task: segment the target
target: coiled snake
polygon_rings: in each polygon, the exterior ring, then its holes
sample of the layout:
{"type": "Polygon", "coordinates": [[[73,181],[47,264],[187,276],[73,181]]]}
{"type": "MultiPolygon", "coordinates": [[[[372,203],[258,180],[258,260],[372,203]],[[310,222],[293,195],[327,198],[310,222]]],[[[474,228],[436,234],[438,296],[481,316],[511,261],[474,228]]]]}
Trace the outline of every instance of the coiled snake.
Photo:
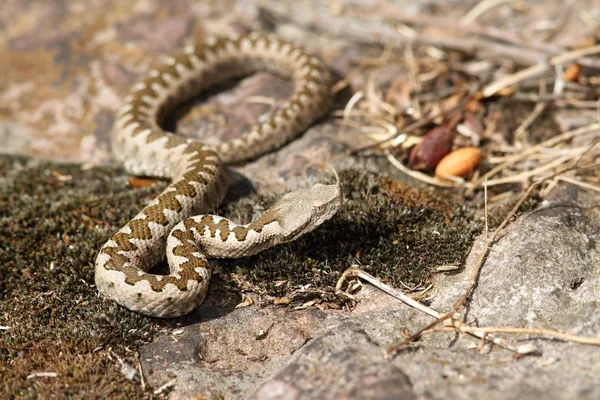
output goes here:
{"type": "Polygon", "coordinates": [[[134,86],[118,115],[112,135],[113,152],[130,173],[171,178],[173,183],[104,244],[96,258],[95,283],[101,293],[131,310],[155,317],[175,317],[188,313],[201,304],[207,292],[211,271],[207,258],[235,258],[254,254],[276,244],[294,240],[331,217],[337,210],[341,202],[339,186],[317,184],[310,188],[289,193],[258,219],[246,225],[238,225],[222,217],[203,214],[219,205],[223,199],[227,188],[227,176],[222,165],[252,158],[279,147],[303,131],[318,118],[326,114],[331,102],[330,73],[320,60],[299,47],[269,36],[253,34],[244,37],[211,39],[198,46],[190,46],[134,86]],[[258,70],[266,70],[289,76],[295,85],[293,95],[266,121],[258,124],[245,135],[212,148],[196,141],[164,131],[161,127],[162,121],[175,106],[213,85],[228,79],[247,75],[258,70]],[[170,275],[157,275],[146,272],[164,258],[166,253],[170,275]]]}

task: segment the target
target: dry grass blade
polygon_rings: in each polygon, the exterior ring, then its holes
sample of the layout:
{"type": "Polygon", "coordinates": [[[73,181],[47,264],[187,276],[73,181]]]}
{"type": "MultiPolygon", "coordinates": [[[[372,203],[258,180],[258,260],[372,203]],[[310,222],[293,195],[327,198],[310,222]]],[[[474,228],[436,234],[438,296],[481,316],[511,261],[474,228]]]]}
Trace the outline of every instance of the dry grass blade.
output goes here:
{"type": "MultiPolygon", "coordinates": [[[[542,113],[546,108],[546,103],[542,101],[538,101],[535,106],[533,111],[530,114],[521,124],[515,131],[514,136],[514,141],[517,142],[521,140],[525,134],[527,130],[533,123],[542,113]]],[[[539,96],[540,99],[544,97],[546,93],[546,87],[544,82],[540,81],[540,85],[539,96]]]]}
{"type": "Polygon", "coordinates": [[[584,182],[578,180],[567,176],[561,176],[557,178],[562,181],[576,185],[586,189],[592,190],[598,192],[600,192],[600,186],[598,185],[594,185],[584,182]]]}
{"type": "MultiPolygon", "coordinates": [[[[477,259],[468,279],[469,285],[464,294],[458,299],[447,313],[435,321],[405,339],[394,344],[388,348],[388,352],[393,353],[405,345],[417,339],[427,332],[437,327],[445,321],[451,319],[455,321],[454,316],[462,306],[463,307],[471,296],[476,287],[483,264],[494,243],[498,240],[503,230],[516,214],[523,203],[529,196],[535,188],[547,181],[561,176],[567,172],[578,168],[578,164],[585,154],[582,154],[580,158],[570,166],[550,175],[531,184],[528,188],[522,195],[500,225],[494,232],[492,236],[485,241],[484,247],[477,259]]],[[[600,345],[600,340],[578,337],[578,343],[587,344],[600,345]]],[[[551,337],[561,338],[574,337],[569,335],[554,331],[546,331],[551,333],[551,337]]],[[[456,329],[458,325],[452,324],[456,329]]],[[[592,145],[589,150],[594,146],[592,145]]]]}
{"type": "Polygon", "coordinates": [[[486,12],[491,9],[506,3],[510,3],[514,0],[485,0],[480,2],[466,14],[460,19],[460,24],[467,25],[472,23],[478,18],[486,12]]]}
{"type": "Polygon", "coordinates": [[[430,176],[421,172],[412,170],[402,164],[387,148],[384,152],[389,162],[395,167],[407,175],[415,179],[431,185],[442,187],[457,187],[461,185],[450,182],[443,181],[435,177],[430,176]]]}
{"type": "Polygon", "coordinates": [[[552,67],[571,62],[583,57],[600,53],[600,45],[596,45],[564,53],[560,55],[551,58],[548,63],[534,65],[509,76],[500,79],[487,85],[482,89],[481,94],[484,98],[489,97],[495,94],[499,91],[522,81],[536,76],[548,70],[552,67]]]}
{"type": "MultiPolygon", "coordinates": [[[[373,276],[355,267],[351,267],[344,272],[338,281],[335,290],[340,291],[344,283],[348,278],[353,277],[362,279],[370,283],[374,286],[412,307],[417,309],[435,318],[439,321],[450,319],[449,323],[456,329],[464,327],[469,327],[457,319],[453,318],[449,315],[441,316],[438,312],[423,304],[414,300],[399,290],[391,287],[385,284],[373,276]]],[[[470,332],[464,331],[483,340],[491,342],[506,349],[514,352],[518,354],[529,354],[538,350],[533,345],[515,345],[503,339],[495,337],[486,333],[480,332],[470,332]]],[[[386,349],[386,354],[390,355],[396,352],[399,347],[392,345],[386,349]]]]}
{"type": "Polygon", "coordinates": [[[589,345],[600,346],[600,337],[593,338],[583,337],[549,329],[541,328],[527,328],[505,327],[474,327],[462,324],[464,325],[453,327],[439,327],[434,330],[443,331],[487,334],[492,333],[499,333],[516,334],[520,335],[525,334],[532,335],[536,335],[549,338],[553,338],[585,345],[589,345]]]}
{"type": "Polygon", "coordinates": [[[505,161],[484,174],[476,180],[470,190],[467,191],[467,195],[474,190],[474,188],[480,187],[483,182],[506,168],[519,162],[536,153],[562,142],[565,142],[573,138],[582,136],[593,133],[600,135],[600,123],[597,122],[580,128],[569,131],[544,141],[534,146],[530,147],[515,155],[508,157],[505,161]]]}

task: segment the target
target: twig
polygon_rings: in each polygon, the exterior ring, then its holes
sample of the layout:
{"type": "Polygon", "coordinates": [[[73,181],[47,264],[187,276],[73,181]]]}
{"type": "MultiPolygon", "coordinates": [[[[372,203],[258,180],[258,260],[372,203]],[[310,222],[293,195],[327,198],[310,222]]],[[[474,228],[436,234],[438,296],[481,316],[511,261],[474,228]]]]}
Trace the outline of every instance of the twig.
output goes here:
{"type": "Polygon", "coordinates": [[[388,62],[390,58],[390,56],[393,52],[393,48],[389,42],[386,42],[381,54],[378,58],[374,59],[370,58],[362,59],[357,67],[353,69],[346,73],[344,77],[333,86],[332,91],[335,94],[347,87],[355,76],[365,71],[367,67],[372,67],[381,66],[388,62]]]}
{"type": "Polygon", "coordinates": [[[35,372],[31,374],[30,374],[25,378],[27,379],[42,378],[55,378],[59,375],[55,372],[35,372]]]}
{"type": "Polygon", "coordinates": [[[355,267],[346,269],[336,284],[336,291],[340,291],[344,283],[348,278],[355,277],[360,278],[372,284],[387,293],[407,304],[435,318],[439,318],[440,314],[436,311],[426,306],[406,295],[404,293],[385,284],[373,276],[360,269],[355,267]]]}
{"type": "Polygon", "coordinates": [[[474,190],[474,188],[479,187],[484,180],[489,178],[509,166],[514,164],[547,147],[553,146],[561,142],[569,140],[573,138],[597,131],[600,131],[600,123],[592,123],[592,124],[569,131],[562,134],[546,140],[519,153],[510,157],[501,164],[491,169],[491,170],[484,174],[475,181],[471,189],[467,190],[467,195],[474,190]]]}
{"type": "Polygon", "coordinates": [[[457,105],[447,110],[441,110],[434,112],[429,115],[424,117],[402,129],[398,129],[398,133],[395,135],[365,146],[360,148],[355,149],[348,151],[348,155],[355,155],[359,153],[379,146],[394,139],[402,134],[407,134],[429,124],[437,118],[443,115],[451,113],[459,109],[464,106],[464,100],[461,100],[457,105]]]}
{"type": "MultiPolygon", "coordinates": [[[[395,351],[406,344],[417,339],[424,333],[438,326],[446,320],[452,318],[471,296],[477,284],[483,263],[492,247],[492,246],[498,239],[504,228],[515,215],[523,203],[529,196],[532,191],[544,182],[559,176],[577,167],[579,160],[572,165],[539,180],[531,184],[526,191],[522,194],[517,202],[491,237],[486,240],[483,249],[477,258],[474,266],[468,279],[469,285],[465,292],[454,304],[448,313],[442,316],[437,320],[413,334],[409,337],[389,347],[391,351],[395,351]]],[[[582,154],[580,158],[584,156],[586,154],[582,154]]]]}
{"type": "Polygon", "coordinates": [[[522,81],[538,75],[548,70],[553,67],[566,63],[574,61],[585,56],[600,53],[600,45],[593,46],[567,52],[551,58],[548,63],[539,64],[526,68],[511,75],[502,78],[485,86],[481,92],[482,97],[486,98],[495,94],[499,91],[522,81]]]}
{"type": "MultiPolygon", "coordinates": [[[[546,102],[538,101],[535,106],[532,112],[528,116],[520,125],[515,131],[514,136],[514,141],[516,142],[520,141],[522,137],[532,123],[539,117],[546,107],[546,102]]],[[[539,98],[542,98],[546,93],[546,87],[544,82],[540,81],[539,98]]]]}
{"type": "Polygon", "coordinates": [[[146,389],[146,384],[144,375],[139,356],[139,353],[136,352],[135,354],[135,358],[138,368],[138,372],[140,376],[140,382],[142,390],[143,391],[147,390],[146,389]]]}
{"type": "Polygon", "coordinates": [[[377,108],[382,109],[387,112],[392,116],[396,115],[396,111],[394,107],[382,100],[377,92],[375,83],[377,78],[378,71],[373,71],[368,75],[366,88],[367,92],[367,98],[370,104],[374,104],[377,108]]]}
{"type": "Polygon", "coordinates": [[[385,149],[384,152],[389,162],[395,167],[407,175],[415,179],[419,180],[428,184],[437,186],[442,187],[455,187],[459,186],[457,184],[440,180],[434,177],[430,177],[430,176],[421,172],[412,170],[403,165],[388,149],[385,149]]]}
{"type": "Polygon", "coordinates": [[[484,183],[484,211],[485,229],[484,234],[487,239],[489,233],[488,218],[488,187],[487,180],[485,180],[484,183]]]}
{"type": "Polygon", "coordinates": [[[525,334],[539,335],[545,337],[553,337],[562,340],[588,345],[600,346],[600,337],[594,338],[588,338],[543,328],[527,328],[505,327],[474,327],[466,325],[451,327],[439,327],[435,329],[438,331],[444,331],[472,333],[479,333],[483,334],[494,333],[525,334]]]}
{"type": "MultiPolygon", "coordinates": [[[[305,3],[285,3],[275,0],[266,0],[261,3],[260,10],[263,17],[272,21],[284,21],[309,30],[317,30],[338,37],[369,45],[390,41],[402,44],[407,43],[416,43],[472,53],[481,58],[485,55],[501,58],[507,58],[524,65],[534,65],[548,57],[565,51],[561,47],[545,43],[521,40],[491,28],[477,26],[473,24],[459,25],[453,20],[420,15],[416,17],[403,15],[401,11],[391,12],[388,20],[403,24],[442,27],[472,34],[458,37],[435,35],[411,30],[410,34],[405,31],[397,31],[378,20],[361,19],[331,14],[321,1],[314,1],[308,8],[305,3]],[[473,34],[493,38],[494,41],[473,37],[473,34]],[[498,39],[510,44],[497,43],[498,39]]],[[[598,68],[598,61],[590,58],[582,58],[579,62],[583,65],[598,68]]]]}
{"type": "Polygon", "coordinates": [[[514,0],[484,0],[479,3],[460,19],[460,24],[467,25],[472,23],[478,18],[486,12],[491,9],[506,3],[510,3],[514,0]]]}
{"type": "Polygon", "coordinates": [[[487,186],[495,186],[503,184],[510,183],[520,182],[532,177],[538,176],[542,173],[562,165],[568,161],[580,155],[580,154],[574,156],[570,155],[561,157],[554,160],[546,164],[540,166],[536,168],[513,175],[505,177],[487,181],[487,186]]]}
{"type": "MultiPolygon", "coordinates": [[[[490,26],[485,26],[472,23],[464,23],[462,20],[460,25],[456,25],[456,19],[424,15],[411,16],[402,14],[392,17],[395,22],[404,24],[431,27],[464,34],[477,35],[494,40],[488,43],[493,44],[499,41],[507,43],[514,46],[514,50],[528,51],[531,55],[525,56],[532,61],[524,64],[528,65],[535,64],[548,57],[564,53],[566,49],[554,43],[542,42],[529,39],[525,40],[521,37],[512,35],[504,30],[490,26]]],[[[579,62],[581,65],[593,68],[599,68],[600,64],[596,58],[582,58],[579,62]]]]}
{"type": "Polygon", "coordinates": [[[566,176],[561,176],[557,178],[563,181],[569,183],[588,189],[600,192],[600,186],[596,185],[594,185],[566,176]]]}
{"type": "Polygon", "coordinates": [[[354,107],[358,102],[364,95],[362,91],[358,91],[350,98],[345,107],[343,112],[343,116],[344,120],[348,120],[351,112],[354,107]]]}
{"type": "Polygon", "coordinates": [[[155,390],[154,390],[153,394],[155,395],[159,395],[161,394],[172,387],[176,385],[177,380],[176,379],[172,379],[161,386],[155,390]]]}
{"type": "MultiPolygon", "coordinates": [[[[374,286],[403,302],[431,316],[437,320],[436,322],[443,321],[450,318],[449,324],[457,330],[467,325],[449,315],[442,316],[436,311],[414,300],[399,290],[391,287],[385,284],[378,279],[362,270],[355,267],[351,267],[344,272],[336,284],[336,291],[340,291],[345,281],[350,277],[355,277],[360,278],[370,283],[374,286]]],[[[530,354],[538,350],[532,345],[522,345],[516,346],[503,339],[495,337],[486,333],[474,332],[469,332],[465,332],[484,340],[489,341],[508,350],[521,354],[530,354]]],[[[385,350],[388,355],[395,353],[399,347],[392,345],[385,350]]]]}

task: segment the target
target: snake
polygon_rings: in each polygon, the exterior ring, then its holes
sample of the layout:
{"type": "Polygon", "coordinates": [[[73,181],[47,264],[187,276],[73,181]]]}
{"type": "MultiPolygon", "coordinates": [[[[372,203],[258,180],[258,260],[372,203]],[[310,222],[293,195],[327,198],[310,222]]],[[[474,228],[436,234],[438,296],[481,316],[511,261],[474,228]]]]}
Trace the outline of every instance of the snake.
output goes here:
{"type": "Polygon", "coordinates": [[[221,216],[209,214],[221,204],[227,191],[228,177],[225,166],[251,160],[276,149],[295,138],[328,112],[332,102],[332,75],[323,61],[300,46],[267,34],[253,33],[240,37],[213,37],[186,47],[178,54],[168,57],[164,63],[134,85],[117,114],[111,135],[113,157],[131,174],[169,179],[170,184],[100,248],[95,263],[95,284],[99,293],[132,311],[154,317],[171,318],[188,314],[200,305],[207,294],[212,270],[208,259],[246,257],[278,244],[292,241],[312,230],[335,214],[343,201],[339,184],[318,184],[288,193],[255,220],[247,224],[238,224],[221,216]],[[245,133],[229,141],[210,146],[194,139],[166,131],[162,126],[167,116],[179,105],[215,85],[263,70],[289,78],[293,84],[293,94],[245,133]],[[166,258],[169,266],[169,274],[155,274],[150,270],[166,258]]]}

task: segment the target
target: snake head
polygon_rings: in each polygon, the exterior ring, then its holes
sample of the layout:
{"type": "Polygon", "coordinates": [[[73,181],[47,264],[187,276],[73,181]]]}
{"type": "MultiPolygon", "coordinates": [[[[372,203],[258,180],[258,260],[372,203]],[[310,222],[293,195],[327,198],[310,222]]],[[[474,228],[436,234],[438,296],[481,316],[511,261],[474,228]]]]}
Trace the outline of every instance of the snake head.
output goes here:
{"type": "Polygon", "coordinates": [[[311,231],[319,225],[330,218],[336,213],[340,206],[342,201],[342,196],[339,184],[332,185],[316,184],[309,188],[298,190],[285,195],[272,207],[273,215],[280,225],[282,230],[283,241],[291,241],[296,239],[303,234],[311,231]]]}

